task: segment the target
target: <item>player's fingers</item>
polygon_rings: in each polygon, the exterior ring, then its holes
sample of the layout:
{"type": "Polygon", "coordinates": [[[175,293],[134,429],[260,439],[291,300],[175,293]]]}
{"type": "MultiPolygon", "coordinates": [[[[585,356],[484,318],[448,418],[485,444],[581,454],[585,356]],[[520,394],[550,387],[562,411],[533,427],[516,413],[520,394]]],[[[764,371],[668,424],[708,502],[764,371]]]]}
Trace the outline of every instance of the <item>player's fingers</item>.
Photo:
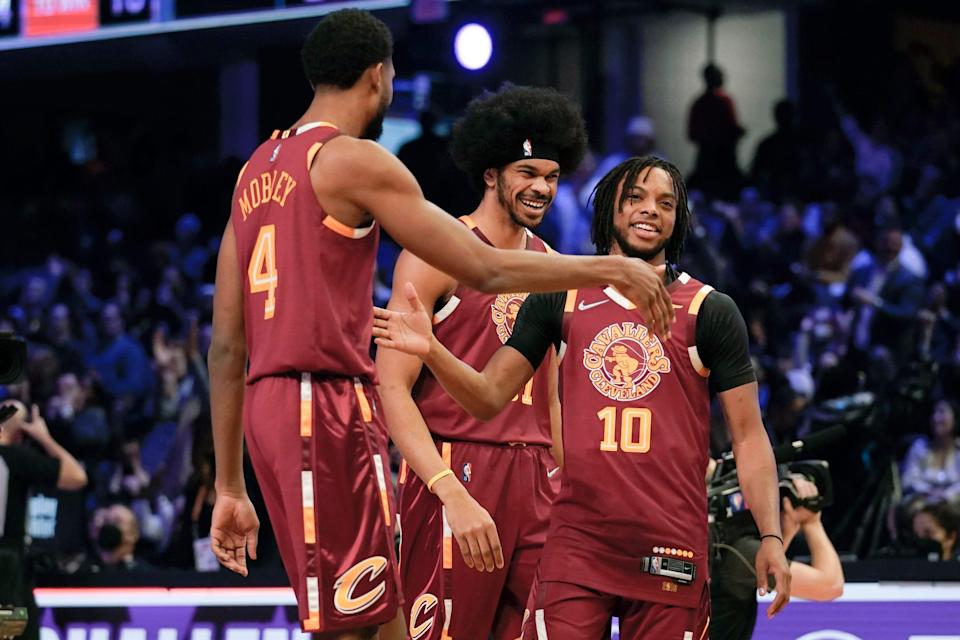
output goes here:
{"type": "Polygon", "coordinates": [[[502,546],[500,542],[498,532],[495,524],[491,522],[488,527],[486,533],[487,538],[493,557],[494,564],[497,569],[502,569],[504,566],[504,560],[502,546]]]}
{"type": "Polygon", "coordinates": [[[424,308],[422,303],[419,298],[415,287],[411,282],[407,282],[405,286],[405,296],[413,311],[422,311],[424,308]]]}
{"type": "Polygon", "coordinates": [[[376,337],[374,341],[376,345],[382,347],[390,349],[396,349],[396,344],[391,340],[387,338],[383,337],[376,337]]]}
{"type": "Polygon", "coordinates": [[[248,534],[247,545],[248,554],[251,559],[256,560],[257,558],[257,553],[258,537],[259,527],[256,527],[248,534]]]}
{"type": "Polygon", "coordinates": [[[243,540],[236,548],[234,552],[237,565],[240,569],[238,572],[245,577],[247,575],[246,558],[246,540],[243,540]]]}
{"type": "Polygon", "coordinates": [[[756,567],[757,587],[760,596],[766,595],[768,575],[768,563],[765,557],[761,554],[757,556],[756,567]]]}
{"type": "Polygon", "coordinates": [[[789,594],[777,589],[777,594],[773,602],[769,606],[767,610],[768,618],[771,618],[781,611],[788,602],[789,600],[789,594]]]}
{"type": "Polygon", "coordinates": [[[232,553],[226,549],[220,541],[214,539],[211,544],[214,555],[223,566],[232,571],[240,573],[240,569],[236,562],[232,553]]]}
{"type": "Polygon", "coordinates": [[[489,543],[486,530],[481,528],[476,537],[477,543],[479,547],[482,559],[482,565],[477,565],[489,572],[493,571],[495,567],[494,560],[494,555],[489,543]]]}
{"type": "Polygon", "coordinates": [[[655,334],[666,339],[669,329],[669,323],[667,317],[666,309],[663,304],[662,299],[658,292],[651,302],[650,311],[654,324],[653,329],[655,334]]]}
{"type": "Polygon", "coordinates": [[[465,537],[461,535],[456,535],[455,538],[460,548],[465,565],[469,568],[473,568],[473,557],[465,537]]]}
{"type": "Polygon", "coordinates": [[[380,320],[385,320],[390,318],[392,312],[387,309],[378,307],[374,307],[374,318],[380,320]]]}
{"type": "Polygon", "coordinates": [[[472,563],[472,567],[479,571],[483,571],[484,567],[483,556],[478,543],[474,534],[468,533],[465,537],[469,546],[472,563]]]}

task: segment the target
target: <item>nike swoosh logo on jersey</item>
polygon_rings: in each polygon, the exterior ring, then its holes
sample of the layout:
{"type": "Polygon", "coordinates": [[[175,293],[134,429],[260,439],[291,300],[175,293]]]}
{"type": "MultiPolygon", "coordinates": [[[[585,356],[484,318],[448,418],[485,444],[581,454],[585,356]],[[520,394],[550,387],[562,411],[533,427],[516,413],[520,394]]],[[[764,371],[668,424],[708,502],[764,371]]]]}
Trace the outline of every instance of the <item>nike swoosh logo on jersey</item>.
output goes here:
{"type": "Polygon", "coordinates": [[[550,478],[554,477],[556,474],[561,469],[558,467],[555,468],[547,472],[547,477],[550,478]]]}
{"type": "Polygon", "coordinates": [[[606,298],[605,300],[601,300],[590,304],[586,304],[581,300],[578,307],[578,310],[585,311],[603,304],[604,304],[610,301],[606,298]]]}

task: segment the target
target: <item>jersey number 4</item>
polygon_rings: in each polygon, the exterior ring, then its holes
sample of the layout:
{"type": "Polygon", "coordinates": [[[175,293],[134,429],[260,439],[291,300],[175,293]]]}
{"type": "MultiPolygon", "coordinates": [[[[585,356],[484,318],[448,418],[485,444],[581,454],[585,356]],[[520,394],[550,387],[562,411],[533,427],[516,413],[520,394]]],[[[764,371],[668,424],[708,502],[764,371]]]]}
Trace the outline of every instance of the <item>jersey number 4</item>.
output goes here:
{"type": "Polygon", "coordinates": [[[275,225],[263,225],[260,229],[248,267],[248,275],[251,294],[267,292],[267,297],[264,304],[264,319],[270,319],[274,317],[276,306],[276,289],[278,285],[278,272],[276,266],[276,236],[275,225]]]}
{"type": "Polygon", "coordinates": [[[627,453],[646,453],[650,450],[651,436],[652,413],[650,409],[633,407],[623,409],[620,415],[620,435],[617,439],[617,406],[607,406],[596,414],[604,423],[604,437],[600,444],[600,450],[610,452],[623,451],[627,453]]]}

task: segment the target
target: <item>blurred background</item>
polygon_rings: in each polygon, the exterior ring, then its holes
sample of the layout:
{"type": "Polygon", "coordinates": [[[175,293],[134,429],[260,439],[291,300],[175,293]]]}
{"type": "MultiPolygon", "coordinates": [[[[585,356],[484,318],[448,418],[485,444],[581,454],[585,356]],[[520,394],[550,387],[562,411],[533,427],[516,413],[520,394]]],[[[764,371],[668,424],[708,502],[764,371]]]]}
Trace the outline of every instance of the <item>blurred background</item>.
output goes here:
{"type": "MultiPolygon", "coordinates": [[[[0,139],[3,143],[0,204],[6,232],[0,235],[0,327],[27,338],[29,349],[27,382],[0,388],[0,397],[37,405],[53,437],[83,463],[90,481],[84,491],[33,490],[25,530],[39,585],[277,586],[285,584],[262,507],[261,556],[246,582],[218,570],[202,553],[214,497],[206,364],[216,254],[237,172],[259,142],[298,119],[312,96],[299,64],[300,43],[322,13],[345,6],[367,7],[389,24],[395,36],[396,95],[380,142],[408,164],[429,197],[455,215],[471,212],[479,199],[451,164],[445,142],[451,123],[473,95],[506,82],[556,87],[581,102],[589,126],[591,153],[576,173],[564,176],[557,200],[538,233],[563,253],[590,253],[588,196],[601,175],[627,156],[655,153],[676,163],[687,177],[695,223],[681,268],[733,296],[748,323],[766,427],[775,446],[842,423],[845,437],[808,455],[830,461],[835,496],[822,518],[851,581],[960,580],[957,539],[960,471],[957,434],[960,364],[960,4],[934,1],[718,0],[373,0],[329,3],[304,0],[0,0],[0,139]]],[[[385,237],[379,261],[377,303],[386,301],[397,247],[385,237]]],[[[713,454],[730,449],[720,411],[714,412],[713,454]]],[[[69,625],[50,605],[45,628],[64,634],[69,625]]]]}

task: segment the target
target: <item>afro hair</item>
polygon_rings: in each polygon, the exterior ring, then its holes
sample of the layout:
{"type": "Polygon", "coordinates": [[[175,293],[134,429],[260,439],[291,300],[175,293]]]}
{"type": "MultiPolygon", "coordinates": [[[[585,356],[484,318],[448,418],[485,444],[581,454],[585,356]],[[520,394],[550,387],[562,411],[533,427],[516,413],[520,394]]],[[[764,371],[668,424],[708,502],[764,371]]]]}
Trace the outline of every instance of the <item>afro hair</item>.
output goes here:
{"type": "Polygon", "coordinates": [[[557,149],[561,174],[575,171],[587,149],[587,131],[579,106],[570,99],[554,89],[505,84],[496,92],[485,92],[471,101],[462,117],[454,124],[451,145],[451,154],[457,166],[467,174],[472,184],[478,188],[482,188],[484,171],[491,168],[499,169],[517,159],[517,151],[526,139],[557,149]]]}
{"type": "Polygon", "coordinates": [[[366,69],[375,64],[385,61],[392,56],[393,39],[388,27],[380,20],[367,11],[356,9],[343,9],[329,14],[320,21],[307,38],[301,52],[301,58],[305,74],[312,87],[323,86],[332,86],[347,90],[354,85],[366,69]]]}

